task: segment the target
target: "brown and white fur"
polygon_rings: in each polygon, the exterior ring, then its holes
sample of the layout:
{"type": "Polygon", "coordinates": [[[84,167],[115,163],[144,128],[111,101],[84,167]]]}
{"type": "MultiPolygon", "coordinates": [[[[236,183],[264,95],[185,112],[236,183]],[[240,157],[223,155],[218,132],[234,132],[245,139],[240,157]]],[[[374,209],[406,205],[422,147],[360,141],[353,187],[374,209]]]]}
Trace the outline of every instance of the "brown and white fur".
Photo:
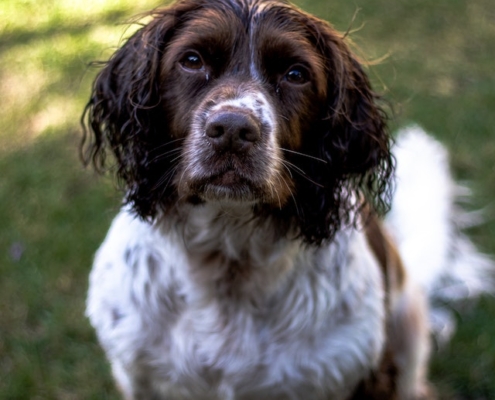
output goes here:
{"type": "MultiPolygon", "coordinates": [[[[455,187],[449,175],[446,159],[435,157],[441,146],[416,127],[402,134],[398,141],[398,190],[385,226],[376,213],[389,207],[394,164],[384,114],[363,69],[339,33],[328,24],[280,0],[184,0],[150,14],[152,18],[117,51],[97,77],[85,115],[86,127],[85,159],[102,168],[109,150],[116,161],[115,171],[126,192],[125,203],[96,256],[90,279],[87,313],[112,366],[118,386],[126,399],[337,399],[425,399],[430,397],[426,375],[429,348],[429,325],[424,288],[448,271],[449,245],[459,237],[451,227],[454,195],[448,188],[437,202],[435,192],[425,192],[409,174],[418,169],[399,148],[423,145],[424,162],[439,173],[419,178],[440,180],[423,184],[455,187]],[[425,279],[411,279],[411,274],[430,254],[415,259],[416,252],[429,251],[422,233],[428,231],[443,223],[434,272],[425,279]],[[414,221],[418,222],[401,229],[401,221],[414,221]],[[417,199],[404,198],[409,189],[417,199]],[[431,220],[417,215],[434,215],[431,220]],[[401,252],[411,255],[401,260],[401,252]]],[[[471,254],[483,268],[491,264],[463,238],[471,254]]]]}

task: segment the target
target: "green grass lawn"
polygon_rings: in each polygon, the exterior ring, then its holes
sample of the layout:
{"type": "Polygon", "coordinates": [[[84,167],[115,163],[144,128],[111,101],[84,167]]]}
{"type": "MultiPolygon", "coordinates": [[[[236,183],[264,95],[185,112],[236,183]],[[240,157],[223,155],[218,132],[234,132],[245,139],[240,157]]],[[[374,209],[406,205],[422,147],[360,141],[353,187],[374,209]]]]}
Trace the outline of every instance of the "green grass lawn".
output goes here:
{"type": "MultiPolygon", "coordinates": [[[[158,5],[157,1],[105,0],[0,0],[0,399],[117,399],[105,359],[83,314],[87,280],[92,258],[119,206],[120,196],[111,181],[99,178],[93,172],[83,169],[78,161],[77,146],[81,134],[78,122],[96,71],[86,66],[90,61],[108,58],[127,31],[122,23],[135,14],[158,5]]],[[[433,133],[451,148],[455,175],[474,189],[472,208],[486,208],[487,223],[470,231],[470,235],[484,251],[495,255],[495,8],[492,0],[438,0],[434,1],[378,0],[330,1],[297,1],[306,10],[331,21],[341,31],[350,30],[361,55],[370,60],[383,60],[369,71],[375,86],[394,106],[393,128],[415,121],[433,133]]],[[[491,296],[458,317],[458,332],[450,344],[436,353],[431,365],[431,375],[443,399],[495,399],[495,301],[491,296]]]]}

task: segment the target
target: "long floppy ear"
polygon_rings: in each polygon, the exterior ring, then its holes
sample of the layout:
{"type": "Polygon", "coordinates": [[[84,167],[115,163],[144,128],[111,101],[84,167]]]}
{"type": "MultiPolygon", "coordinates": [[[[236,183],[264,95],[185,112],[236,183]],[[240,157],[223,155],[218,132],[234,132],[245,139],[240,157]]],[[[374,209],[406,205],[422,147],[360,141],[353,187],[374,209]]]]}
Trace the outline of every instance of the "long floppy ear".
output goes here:
{"type": "Polygon", "coordinates": [[[365,209],[381,212],[387,211],[389,207],[394,166],[394,160],[390,152],[391,139],[386,126],[387,116],[379,104],[380,99],[373,91],[367,76],[360,64],[344,41],[343,37],[328,24],[311,16],[307,16],[306,25],[314,39],[315,45],[327,68],[327,97],[318,126],[314,127],[314,132],[306,142],[304,152],[317,156],[321,161],[308,162],[305,167],[315,184],[307,181],[302,182],[305,203],[298,210],[302,235],[308,242],[318,242],[332,237],[341,226],[355,221],[356,215],[365,209]],[[367,203],[371,207],[362,207],[367,203]]]}
{"type": "Polygon", "coordinates": [[[166,194],[158,197],[153,193],[164,173],[172,168],[163,157],[159,169],[153,159],[153,149],[157,147],[157,137],[163,142],[168,132],[168,126],[161,102],[160,71],[161,60],[168,43],[182,22],[181,15],[195,7],[193,2],[182,2],[168,8],[151,12],[152,20],[136,32],[107,62],[94,81],[91,97],[82,116],[83,136],[80,148],[83,161],[86,165],[92,163],[99,172],[104,171],[108,163],[108,154],[113,155],[115,164],[111,166],[126,192],[126,202],[130,203],[138,214],[143,217],[152,217],[156,214],[159,197],[166,198],[166,194]]]}

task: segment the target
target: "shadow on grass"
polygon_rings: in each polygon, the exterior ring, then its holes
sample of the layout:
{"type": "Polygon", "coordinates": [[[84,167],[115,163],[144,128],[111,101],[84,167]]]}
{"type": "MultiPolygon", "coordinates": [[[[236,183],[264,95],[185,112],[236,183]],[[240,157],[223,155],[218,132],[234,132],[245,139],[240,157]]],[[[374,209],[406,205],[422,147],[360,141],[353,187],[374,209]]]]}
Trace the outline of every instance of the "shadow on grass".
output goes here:
{"type": "Polygon", "coordinates": [[[0,186],[0,196],[2,203],[0,210],[0,248],[3,249],[0,264],[0,399],[15,399],[42,398],[50,399],[65,398],[89,399],[112,398],[113,388],[108,369],[100,349],[96,344],[93,332],[84,316],[84,302],[92,256],[102,239],[119,202],[113,186],[104,184],[88,171],[82,171],[76,156],[76,141],[73,134],[37,139],[30,145],[4,156],[0,160],[0,170],[5,171],[0,186]]]}

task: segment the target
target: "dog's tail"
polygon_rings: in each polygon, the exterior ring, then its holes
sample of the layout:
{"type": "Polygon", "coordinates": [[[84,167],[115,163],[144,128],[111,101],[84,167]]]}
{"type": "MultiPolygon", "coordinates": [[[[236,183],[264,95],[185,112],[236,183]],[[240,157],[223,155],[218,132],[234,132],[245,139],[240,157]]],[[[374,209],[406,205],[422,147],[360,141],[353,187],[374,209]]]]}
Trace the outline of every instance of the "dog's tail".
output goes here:
{"type": "Polygon", "coordinates": [[[413,126],[399,132],[395,146],[394,153],[397,161],[396,188],[391,210],[386,219],[386,223],[397,243],[409,274],[426,292],[432,305],[431,324],[440,341],[449,339],[456,325],[449,311],[449,305],[455,304],[459,300],[476,297],[483,293],[495,292],[495,285],[493,275],[495,264],[489,257],[479,252],[466,235],[462,233],[462,229],[481,222],[480,213],[474,212],[470,213],[462,210],[459,203],[469,197],[469,190],[465,187],[455,183],[450,174],[448,153],[444,146],[427,134],[419,127],[413,126]]]}

